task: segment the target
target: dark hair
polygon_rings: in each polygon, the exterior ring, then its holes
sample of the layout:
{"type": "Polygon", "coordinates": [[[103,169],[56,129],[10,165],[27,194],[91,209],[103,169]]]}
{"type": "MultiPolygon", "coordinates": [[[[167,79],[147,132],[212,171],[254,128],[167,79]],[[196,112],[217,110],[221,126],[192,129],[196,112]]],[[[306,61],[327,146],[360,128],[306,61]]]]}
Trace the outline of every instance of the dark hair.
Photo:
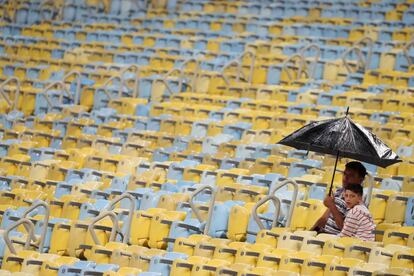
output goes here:
{"type": "Polygon", "coordinates": [[[345,190],[349,190],[361,196],[363,196],[363,187],[359,184],[349,184],[345,189],[345,190]]]}
{"type": "Polygon", "coordinates": [[[364,178],[366,176],[367,172],[366,168],[364,166],[361,162],[355,161],[354,161],[347,163],[345,166],[346,169],[348,169],[356,171],[361,178],[364,178]]]}

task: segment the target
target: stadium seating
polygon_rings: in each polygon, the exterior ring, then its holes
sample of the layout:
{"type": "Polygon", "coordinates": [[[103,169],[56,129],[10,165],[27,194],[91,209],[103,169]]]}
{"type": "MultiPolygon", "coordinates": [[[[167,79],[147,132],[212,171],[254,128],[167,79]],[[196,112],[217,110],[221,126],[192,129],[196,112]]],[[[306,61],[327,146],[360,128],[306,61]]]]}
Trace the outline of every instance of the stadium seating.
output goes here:
{"type": "MultiPolygon", "coordinates": [[[[414,2],[409,0],[226,1],[194,0],[62,0],[56,1],[21,0],[1,2],[0,52],[0,275],[346,275],[414,275],[414,44],[413,38],[414,2]],[[366,163],[370,176],[364,185],[369,196],[369,208],[376,224],[375,242],[315,233],[311,228],[326,209],[322,201],[327,193],[333,169],[333,157],[277,145],[278,141],[296,129],[316,120],[343,116],[348,106],[351,118],[375,133],[400,155],[402,162],[384,169],[366,163]]],[[[339,160],[334,186],[341,186],[340,173],[348,159],[339,160]]]]}

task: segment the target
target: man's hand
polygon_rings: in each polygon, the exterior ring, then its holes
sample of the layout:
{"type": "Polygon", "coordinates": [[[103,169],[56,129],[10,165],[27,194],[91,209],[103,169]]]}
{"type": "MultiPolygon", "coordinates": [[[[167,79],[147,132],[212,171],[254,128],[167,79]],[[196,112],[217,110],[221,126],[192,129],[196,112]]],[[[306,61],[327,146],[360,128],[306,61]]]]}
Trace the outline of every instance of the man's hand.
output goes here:
{"type": "Polygon", "coordinates": [[[335,204],[335,200],[333,196],[327,196],[324,200],[324,205],[328,208],[330,213],[332,214],[336,224],[340,230],[341,228],[342,230],[344,218],[342,214],[340,213],[335,204]]]}
{"type": "Polygon", "coordinates": [[[327,196],[324,200],[323,202],[326,207],[330,210],[335,206],[335,201],[333,196],[327,196]]]}

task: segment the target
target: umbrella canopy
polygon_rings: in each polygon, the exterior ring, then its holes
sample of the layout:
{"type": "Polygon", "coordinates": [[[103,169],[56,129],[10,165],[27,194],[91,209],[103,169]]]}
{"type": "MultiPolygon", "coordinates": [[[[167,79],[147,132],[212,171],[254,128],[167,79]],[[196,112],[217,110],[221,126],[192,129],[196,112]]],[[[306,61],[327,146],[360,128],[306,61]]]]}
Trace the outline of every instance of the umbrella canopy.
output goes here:
{"type": "Polygon", "coordinates": [[[395,153],[373,133],[346,117],[313,122],[301,128],[284,138],[278,143],[300,149],[350,158],[382,167],[386,167],[401,161],[396,153],[395,153]]]}

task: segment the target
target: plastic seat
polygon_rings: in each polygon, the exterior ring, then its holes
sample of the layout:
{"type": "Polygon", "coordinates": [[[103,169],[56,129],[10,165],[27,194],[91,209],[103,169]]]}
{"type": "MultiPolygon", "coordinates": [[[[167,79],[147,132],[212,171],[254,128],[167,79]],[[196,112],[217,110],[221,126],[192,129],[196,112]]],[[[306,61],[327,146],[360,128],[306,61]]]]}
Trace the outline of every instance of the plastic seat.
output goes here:
{"type": "Polygon", "coordinates": [[[208,260],[208,261],[202,264],[197,264],[193,266],[192,273],[191,275],[196,275],[196,276],[200,275],[204,275],[207,273],[216,272],[219,268],[220,267],[224,265],[229,265],[229,262],[224,260],[214,259],[210,260],[208,260]]]}
{"type": "Polygon", "coordinates": [[[132,262],[136,261],[136,259],[133,260],[133,256],[135,258],[143,253],[148,250],[148,248],[134,245],[130,245],[130,246],[119,248],[114,249],[110,257],[110,263],[115,264],[116,264],[120,267],[133,267],[132,262]]]}
{"type": "Polygon", "coordinates": [[[312,236],[305,236],[302,242],[302,244],[300,250],[303,251],[312,252],[321,255],[323,251],[324,246],[327,241],[336,239],[337,237],[338,236],[327,234],[320,234],[314,237],[312,236]]]}
{"type": "Polygon", "coordinates": [[[382,270],[387,268],[388,267],[384,264],[372,263],[368,263],[357,266],[356,266],[350,269],[349,272],[352,275],[364,275],[367,273],[371,273],[378,272],[382,270]]]}
{"type": "Polygon", "coordinates": [[[325,255],[333,255],[341,257],[344,257],[346,247],[348,246],[357,245],[360,243],[360,240],[354,238],[346,237],[341,237],[343,238],[334,239],[326,241],[323,248],[322,254],[325,255]]]}
{"type": "Polygon", "coordinates": [[[389,197],[396,193],[393,191],[378,191],[380,192],[375,192],[373,193],[369,207],[370,212],[373,218],[374,222],[378,224],[378,223],[383,221],[385,217],[386,207],[387,209],[387,203],[389,199],[389,197]]]}
{"type": "Polygon", "coordinates": [[[405,219],[405,214],[407,203],[408,196],[400,195],[392,195],[388,200],[386,209],[385,214],[384,221],[388,223],[403,223],[405,219]]]}
{"type": "Polygon", "coordinates": [[[150,266],[151,259],[156,256],[161,256],[165,254],[165,251],[158,249],[147,249],[140,252],[133,252],[132,255],[130,265],[131,267],[135,267],[142,270],[143,271],[148,271],[150,266]]]}
{"type": "Polygon", "coordinates": [[[243,204],[242,202],[230,201],[225,201],[227,202],[220,203],[216,203],[214,206],[212,217],[213,219],[208,230],[208,234],[213,237],[217,237],[218,238],[223,237],[227,237],[226,236],[228,229],[228,222],[231,209],[234,206],[243,204]]]}
{"type": "Polygon", "coordinates": [[[339,263],[335,264],[334,263],[329,266],[329,270],[327,270],[326,275],[333,276],[348,275],[348,273],[352,267],[355,267],[364,264],[364,261],[358,259],[348,258],[344,258],[339,261],[339,263]]]}
{"type": "Polygon", "coordinates": [[[320,218],[324,212],[325,212],[326,208],[321,201],[309,199],[309,200],[296,203],[296,205],[292,216],[293,218],[291,226],[292,229],[304,230],[308,230],[312,228],[316,222],[318,218],[320,218]]]}
{"type": "Polygon", "coordinates": [[[265,252],[269,252],[272,250],[271,246],[262,244],[252,244],[252,245],[241,247],[237,249],[237,252],[234,259],[234,263],[244,264],[248,264],[254,266],[256,266],[259,259],[260,254],[265,252]]]}
{"type": "Polygon", "coordinates": [[[414,234],[414,227],[410,226],[403,226],[403,227],[387,229],[384,234],[383,241],[384,245],[399,245],[406,246],[409,241],[409,237],[413,232],[414,234]]]}
{"type": "Polygon", "coordinates": [[[412,249],[407,250],[395,251],[392,258],[390,266],[392,267],[399,268],[403,268],[414,269],[414,265],[412,260],[413,254],[414,253],[412,249]]]}
{"type": "Polygon", "coordinates": [[[380,246],[381,245],[373,242],[368,242],[358,241],[358,243],[345,246],[344,257],[347,258],[353,258],[362,260],[366,262],[368,262],[374,249],[380,246]]]}
{"type": "Polygon", "coordinates": [[[311,257],[305,260],[305,262],[302,267],[301,271],[301,275],[325,275],[325,270],[329,270],[327,269],[333,264],[339,263],[340,262],[340,258],[336,256],[325,255],[321,255],[323,256],[311,257]]]}
{"type": "Polygon", "coordinates": [[[220,250],[218,249],[222,246],[225,246],[231,242],[231,241],[227,239],[211,238],[213,239],[199,241],[196,245],[194,249],[194,256],[197,256],[211,258],[214,256],[216,250],[220,250]]]}
{"type": "Polygon", "coordinates": [[[313,255],[312,253],[306,252],[296,252],[294,253],[289,253],[282,257],[279,267],[279,270],[284,271],[288,271],[292,272],[301,273],[302,268],[305,266],[305,260],[313,255]]]}
{"type": "Polygon", "coordinates": [[[187,254],[189,256],[193,256],[195,248],[199,242],[206,241],[207,241],[211,238],[207,236],[200,234],[193,234],[186,237],[184,236],[175,238],[175,240],[173,246],[174,252],[179,252],[187,254]]]}
{"type": "Polygon", "coordinates": [[[152,272],[160,273],[162,275],[170,275],[173,263],[176,259],[183,259],[187,258],[187,255],[180,253],[170,252],[168,252],[162,256],[156,256],[152,257],[149,268],[149,271],[152,272]]]}
{"type": "Polygon", "coordinates": [[[414,272],[413,271],[412,269],[402,268],[391,268],[387,269],[382,269],[384,270],[374,272],[373,275],[377,276],[382,275],[390,275],[388,274],[395,275],[402,275],[407,276],[405,275],[410,275],[414,272]]]}

